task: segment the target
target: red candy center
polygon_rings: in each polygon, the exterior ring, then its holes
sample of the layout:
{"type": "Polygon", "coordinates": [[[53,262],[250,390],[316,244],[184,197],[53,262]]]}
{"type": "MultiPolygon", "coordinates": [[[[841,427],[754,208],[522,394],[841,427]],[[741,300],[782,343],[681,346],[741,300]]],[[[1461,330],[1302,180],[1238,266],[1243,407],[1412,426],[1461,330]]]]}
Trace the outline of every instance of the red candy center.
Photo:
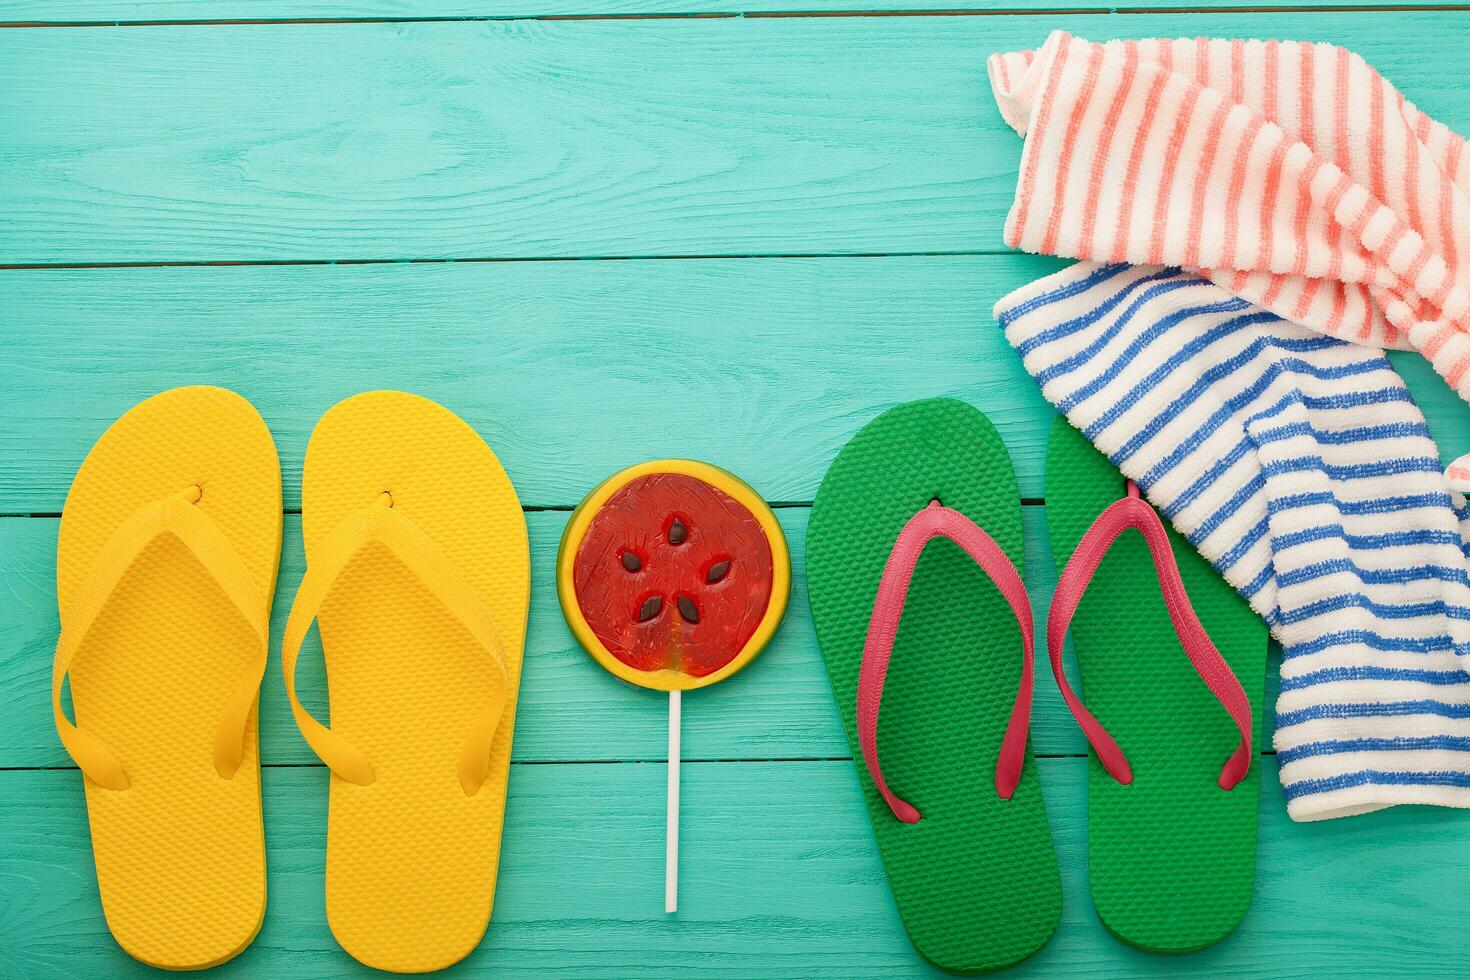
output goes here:
{"type": "Polygon", "coordinates": [[[773,585],[773,562],[770,544],[758,520],[745,506],[720,489],[692,476],[661,472],[635,479],[617,490],[591,519],[574,559],[573,582],[578,605],[590,628],[606,649],[623,664],[641,671],[672,669],[700,678],[714,672],[733,661],[756,631],[768,607],[773,585]]]}

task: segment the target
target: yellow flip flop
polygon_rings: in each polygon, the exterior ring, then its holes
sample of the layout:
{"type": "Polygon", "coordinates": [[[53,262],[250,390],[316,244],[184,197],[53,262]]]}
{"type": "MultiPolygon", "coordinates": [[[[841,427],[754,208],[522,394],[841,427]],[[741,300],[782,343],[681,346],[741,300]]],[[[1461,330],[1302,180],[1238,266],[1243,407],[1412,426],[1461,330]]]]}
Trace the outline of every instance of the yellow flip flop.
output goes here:
{"type": "Polygon", "coordinates": [[[494,453],[465,422],[436,403],[403,392],[381,391],[356,395],[331,408],[317,425],[307,449],[303,477],[303,529],[308,567],[288,620],[282,649],[286,688],[301,734],[332,772],[326,862],[326,909],[332,932],[344,950],[366,965],[396,972],[423,972],[447,967],[467,955],[483,937],[493,903],[530,584],[528,533],[518,497],[494,453]],[[299,704],[294,677],[300,646],[314,618],[320,629],[329,692],[331,728],[322,726],[299,704]]]}
{"type": "Polygon", "coordinates": [[[208,386],[166,390],[131,409],[103,434],[84,461],[67,496],[59,529],[57,583],[61,630],[53,669],[53,712],[62,744],[82,771],[101,901],[109,928],[125,951],[146,964],[172,969],[201,969],[226,961],[250,945],[264,918],[266,882],[255,707],[266,658],[269,613],[279,559],[282,516],[279,461],[269,431],[251,405],[235,393],[208,386]],[[62,689],[69,675],[74,723],[63,712],[62,689]]]}

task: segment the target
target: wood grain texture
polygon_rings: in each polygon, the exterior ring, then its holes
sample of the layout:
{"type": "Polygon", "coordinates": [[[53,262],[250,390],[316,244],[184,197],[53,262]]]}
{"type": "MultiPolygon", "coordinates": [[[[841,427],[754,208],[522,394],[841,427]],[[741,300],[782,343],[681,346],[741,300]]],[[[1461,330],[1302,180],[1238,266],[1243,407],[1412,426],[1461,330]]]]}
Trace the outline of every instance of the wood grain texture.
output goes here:
{"type": "Polygon", "coordinates": [[[0,335],[6,336],[6,384],[0,385],[0,513],[58,512],[75,470],[96,438],[126,409],[156,391],[186,383],[225,384],[248,398],[264,416],[281,451],[287,508],[298,508],[302,456],[315,421],[337,400],[367,388],[400,388],[436,399],[471,422],[500,456],[524,505],[569,507],[609,474],[640,458],[701,457],[741,475],[771,501],[809,501],[837,449],[866,421],[893,403],[943,393],[969,399],[988,412],[1008,437],[1028,495],[1039,496],[1048,409],[989,315],[995,299],[1059,263],[1026,257],[934,259],[477,263],[374,266],[0,271],[0,335]]]}
{"type": "MultiPolygon", "coordinates": [[[[990,310],[1003,294],[1063,264],[1056,260],[1011,254],[990,256],[677,261],[485,263],[0,271],[0,334],[5,340],[0,397],[0,513],[59,513],[74,472],[97,437],[123,412],[152,393],[181,384],[214,383],[239,391],[262,412],[281,453],[287,508],[298,508],[302,455],[315,422],[335,401],[364,389],[400,388],[435,398],[472,423],[501,457],[526,506],[573,506],[600,479],[638,459],[683,456],[708,459],[741,475],[773,502],[809,502],[836,451],[868,420],[895,403],[944,394],[968,400],[990,416],[1008,443],[1025,497],[1041,497],[1045,443],[1052,414],[994,324],[990,310]]],[[[1417,355],[1394,355],[1426,412],[1446,460],[1470,450],[1470,411],[1417,355]]]]}
{"type": "Polygon", "coordinates": [[[1470,130],[1470,78],[1461,70],[1470,24],[1462,12],[1397,12],[1313,14],[1182,14],[1169,16],[756,18],[260,25],[0,30],[0,157],[6,164],[0,191],[0,263],[721,255],[999,251],[1002,221],[1013,191],[1020,142],[994,108],[982,64],[990,52],[1038,45],[1058,25],[1091,39],[1157,34],[1310,37],[1356,49],[1430,114],[1461,131],[1470,130]]]}
{"type": "MultiPolygon", "coordinates": [[[[63,7],[49,0],[0,0],[0,24],[76,24],[197,23],[239,20],[256,21],[358,19],[430,20],[437,19],[507,20],[546,17],[673,17],[816,14],[836,16],[899,12],[989,14],[1096,11],[1177,10],[1164,0],[1133,0],[1127,4],[1098,0],[519,0],[488,3],[477,0],[69,0],[63,7]]],[[[1243,8],[1292,10],[1327,6],[1390,9],[1397,7],[1451,7],[1455,0],[1388,0],[1272,0],[1250,3],[1239,0],[1189,0],[1189,9],[1243,8]]]]}
{"type": "MultiPolygon", "coordinates": [[[[614,679],[587,656],[569,634],[558,606],[553,577],[555,553],[567,515],[561,511],[528,514],[532,553],[532,599],[513,755],[517,761],[645,761],[665,758],[665,699],[614,679]]],[[[775,638],[751,668],[718,685],[685,696],[682,755],[691,760],[845,759],[849,753],[817,645],[806,595],[804,544],[808,509],[784,508],[777,511],[793,555],[793,590],[787,615],[775,638]]],[[[70,766],[53,728],[49,700],[50,671],[57,630],[54,578],[56,519],[10,518],[0,524],[0,670],[0,767],[70,766]]],[[[272,651],[261,694],[262,759],[266,765],[315,764],[317,760],[300,737],[287,707],[280,674],[279,639],[304,568],[298,516],[287,517],[282,564],[272,620],[272,651]]],[[[1039,658],[1031,737],[1035,753],[1083,756],[1087,748],[1050,678],[1042,649],[1039,658]]],[[[1024,569],[1038,636],[1044,636],[1045,616],[1055,582],[1041,507],[1025,508],[1027,559],[1024,569]]],[[[297,677],[303,702],[319,717],[328,716],[320,648],[314,633],[305,647],[297,677]]],[[[1266,704],[1274,703],[1274,668],[1266,704]]]]}
{"type": "MultiPolygon", "coordinates": [[[[575,977],[868,978],[939,976],[921,962],[905,939],[881,870],[851,762],[694,764],[685,767],[680,912],[667,918],[660,910],[663,765],[514,765],[494,915],[483,946],[452,973],[464,977],[575,977]]],[[[1300,825],[1287,821],[1271,761],[1263,779],[1258,878],[1252,909],[1237,933],[1201,953],[1166,957],[1137,951],[1106,934],[1092,909],[1086,887],[1082,759],[1043,760],[1040,774],[1064,879],[1064,918],[1050,944],[1007,977],[1464,977],[1470,969],[1470,946],[1463,927],[1463,886],[1470,874],[1470,812],[1403,808],[1349,820],[1300,825]]],[[[80,780],[73,771],[0,771],[0,889],[6,897],[0,927],[0,973],[14,977],[141,976],[151,973],[123,955],[105,932],[97,899],[80,780]]],[[[252,947],[211,977],[346,977],[370,974],[337,948],[326,928],[322,892],[327,773],[314,769],[267,769],[264,780],[270,897],[264,929],[252,947]]]]}
{"type": "MultiPolygon", "coordinates": [[[[80,780],[55,741],[46,698],[55,626],[55,516],[86,449],[121,412],[158,389],[211,382],[241,390],[263,412],[281,451],[288,507],[298,507],[301,457],[314,422],[335,400],[368,387],[402,387],[442,400],[487,436],[531,507],[570,507],[600,478],[637,458],[691,454],[729,466],[777,502],[796,565],[790,613],[761,662],[685,707],[685,758],[684,772],[682,913],[661,916],[664,702],[602,673],[568,636],[552,592],[551,560],[566,514],[531,512],[532,606],[497,912],[483,947],[456,976],[937,977],[914,956],[892,906],[812,632],[804,581],[805,506],[837,449],[875,413],[910,398],[952,394],[983,408],[1002,430],[1028,497],[1039,497],[1049,412],[989,317],[995,299],[1061,263],[999,252],[1021,144],[995,113],[982,67],[988,52],[1037,44],[1056,26],[1093,38],[1165,34],[1298,37],[1342,43],[1362,53],[1424,109],[1462,132],[1470,130],[1469,17],[1463,11],[1227,14],[689,18],[684,14],[852,10],[845,0],[0,0],[0,21],[107,22],[354,18],[444,22],[0,29],[0,264],[388,260],[393,264],[0,271],[0,516],[0,535],[0,977],[151,975],[116,949],[100,917],[80,780]],[[842,255],[853,257],[402,263],[400,259],[842,255]]],[[[1106,936],[1087,898],[1083,745],[1042,666],[1032,732],[1066,886],[1065,921],[1050,946],[1011,975],[1085,977],[1470,976],[1462,894],[1470,873],[1470,813],[1418,808],[1305,826],[1287,821],[1271,757],[1264,764],[1259,881],[1252,911],[1237,935],[1197,955],[1152,957],[1106,936]]],[[[261,698],[271,905],[259,941],[213,976],[365,977],[328,935],[321,891],[327,780],[287,716],[274,649],[261,698]]],[[[1470,412],[1416,355],[1394,355],[1447,458],[1470,449],[1470,412]]],[[[1054,587],[1041,505],[1026,507],[1026,576],[1039,621],[1054,587]]],[[[891,11],[1111,7],[1107,0],[882,0],[891,11]]],[[[277,638],[303,568],[298,517],[289,516],[272,636],[277,638]]],[[[301,669],[303,692],[314,709],[326,701],[314,638],[301,669]]]]}

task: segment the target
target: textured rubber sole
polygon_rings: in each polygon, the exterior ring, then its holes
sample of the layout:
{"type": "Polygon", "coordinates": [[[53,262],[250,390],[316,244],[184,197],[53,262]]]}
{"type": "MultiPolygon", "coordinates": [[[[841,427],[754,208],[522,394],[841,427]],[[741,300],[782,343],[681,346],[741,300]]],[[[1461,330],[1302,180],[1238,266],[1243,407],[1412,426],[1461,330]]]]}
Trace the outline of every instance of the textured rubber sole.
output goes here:
{"type": "Polygon", "coordinates": [[[326,860],[326,910],[333,934],[346,951],[367,965],[397,972],[421,972],[447,967],[470,953],[482,939],[493,905],[531,576],[526,525],[518,499],[499,462],[481,438],[457,416],[431,401],[401,392],[368,392],[339,403],[319,421],[308,446],[303,475],[303,535],[309,564],[314,547],[351,514],[388,492],[397,508],[436,543],[488,608],[499,632],[508,684],[507,702],[492,747],[490,773],[477,793],[466,796],[456,772],[466,733],[495,688],[495,664],[384,546],[369,546],[347,564],[318,616],[330,696],[331,727],[370,759],[377,779],[365,787],[332,776],[326,860]]]}
{"type": "MultiPolygon", "coordinates": [[[[1132,765],[1134,781],[1125,787],[1111,778],[1094,755],[1088,765],[1089,874],[1094,905],[1104,925],[1122,940],[1151,951],[1188,951],[1208,946],[1229,934],[1245,916],[1253,891],[1260,773],[1259,759],[1268,639],[1266,625],[1190,545],[1169,528],[1175,557],[1193,606],[1211,638],[1244,687],[1255,719],[1254,758],[1249,775],[1229,792],[1218,788],[1219,770],[1238,743],[1238,730],[1191,666],[1170,623],[1145,542],[1137,532],[1121,536],[1101,564],[1073,620],[1071,633],[1085,704],[1115,738],[1132,765]]],[[[1116,468],[1064,419],[1058,418],[1051,434],[1046,473],[1046,515],[1053,556],[1059,575],[1086,530],[1107,506],[1126,494],[1126,481],[1116,468]]]]}
{"type": "Polygon", "coordinates": [[[956,400],[938,399],[897,406],[870,422],[844,447],[826,474],[813,505],[806,542],[810,601],[822,654],[855,759],[856,771],[898,911],[914,947],[931,963],[948,972],[974,974],[1010,967],[1041,948],[1057,928],[1061,909],[1060,879],[1035,766],[1029,755],[1013,799],[1002,800],[995,791],[995,766],[1020,679],[1023,643],[1014,617],[995,585],[954,543],[939,538],[925,548],[914,575],[887,675],[878,733],[884,771],[895,793],[917,806],[923,818],[911,826],[896,819],[869,778],[861,757],[855,719],[857,685],[867,627],[884,564],[904,523],[935,499],[964,514],[990,534],[1019,569],[1023,561],[1021,508],[1017,483],[1005,448],[991,423],[977,410],[956,400]]]}
{"type": "MultiPolygon", "coordinates": [[[[173,536],[159,536],[142,552],[120,583],[71,664],[71,693],[76,723],[115,751],[131,780],[127,790],[110,790],[86,780],[86,797],[101,901],[110,930],[127,953],[150,965],[172,969],[202,969],[227,961],[251,944],[264,918],[266,883],[256,720],[248,720],[241,763],[232,778],[220,778],[212,758],[216,730],[225,704],[257,661],[258,638],[189,550],[173,536]]],[[[139,508],[199,486],[197,507],[222,531],[268,602],[275,589],[282,525],[280,468],[272,437],[254,407],[233,392],[211,387],[186,387],[159,393],[128,411],[99,438],[73,481],[60,522],[57,569],[60,618],[65,625],[96,555],[121,524],[139,508]]]]}

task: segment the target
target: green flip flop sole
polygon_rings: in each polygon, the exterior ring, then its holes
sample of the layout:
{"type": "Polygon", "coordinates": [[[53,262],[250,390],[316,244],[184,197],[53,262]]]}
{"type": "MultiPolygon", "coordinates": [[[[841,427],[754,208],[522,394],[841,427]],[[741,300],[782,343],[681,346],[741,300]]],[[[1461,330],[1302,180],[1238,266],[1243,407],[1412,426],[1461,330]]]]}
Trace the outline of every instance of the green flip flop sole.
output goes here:
{"type": "MultiPolygon", "coordinates": [[[[1089,874],[1094,905],[1103,923],[1122,940],[1149,951],[1188,951],[1208,946],[1229,934],[1244,917],[1253,892],[1260,774],[1259,757],[1268,642],[1266,625],[1196,551],[1170,528],[1169,538],[1192,605],[1216,647],[1244,687],[1255,719],[1254,758],[1247,778],[1227,792],[1217,785],[1221,767],[1240,739],[1234,724],[1192,667],[1172,627],[1145,541],[1137,532],[1122,535],[1104,558],[1071,624],[1084,703],[1119,744],[1132,766],[1133,783],[1122,786],[1107,774],[1094,754],[1088,766],[1089,874]]],[[[1064,419],[1058,419],[1050,437],[1046,477],[1047,524],[1058,575],[1099,513],[1126,493],[1126,478],[1064,419]]]]}
{"type": "Polygon", "coordinates": [[[942,970],[970,975],[1009,967],[1043,947],[1058,925],[1061,908],[1060,879],[1034,761],[1028,754],[1013,798],[1001,800],[995,789],[996,764],[1021,677],[1023,645],[1016,619],[996,586],[958,546],[936,538],[921,552],[887,670],[878,735],[884,774],[893,790],[923,814],[917,824],[900,823],[879,793],[864,767],[856,723],[857,689],[866,635],[884,566],[904,524],[934,499],[970,518],[994,539],[1018,569],[1023,559],[1021,505],[1011,461],[995,429],[979,411],[957,400],[937,399],[896,406],[869,423],[842,449],[825,476],[812,508],[806,541],[808,589],[818,640],[855,760],[856,771],[893,896],[906,931],[919,953],[942,970]]]}

